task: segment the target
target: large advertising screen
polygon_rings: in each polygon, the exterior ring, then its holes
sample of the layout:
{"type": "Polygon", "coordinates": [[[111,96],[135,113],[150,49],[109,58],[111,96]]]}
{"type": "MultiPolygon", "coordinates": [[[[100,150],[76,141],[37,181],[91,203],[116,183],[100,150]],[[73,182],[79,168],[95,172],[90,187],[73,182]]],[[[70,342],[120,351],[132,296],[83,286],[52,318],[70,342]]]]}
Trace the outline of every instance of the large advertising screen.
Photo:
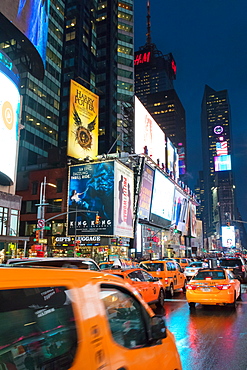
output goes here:
{"type": "Polygon", "coordinates": [[[83,159],[88,156],[91,158],[95,158],[98,154],[98,111],[99,97],[75,81],[71,80],[70,91],[69,119],[68,126],[68,136],[67,155],[79,159],[79,158],[83,159]]]}
{"type": "Polygon", "coordinates": [[[169,179],[158,170],[156,168],[155,173],[153,191],[152,195],[151,210],[151,221],[160,225],[164,225],[169,224],[165,220],[171,222],[172,218],[174,195],[175,186],[169,179]]]}
{"type": "Polygon", "coordinates": [[[179,177],[179,161],[178,163],[179,158],[178,156],[177,149],[174,147],[169,138],[167,138],[166,150],[167,152],[167,168],[170,174],[171,172],[172,174],[172,176],[175,180],[176,182],[179,177]]]}
{"type": "Polygon", "coordinates": [[[154,171],[151,167],[146,164],[144,166],[142,177],[141,187],[139,196],[138,209],[138,216],[139,218],[144,220],[145,219],[149,220],[150,210],[152,192],[154,176],[154,171]]]}
{"type": "Polygon", "coordinates": [[[8,70],[0,63],[0,136],[0,184],[5,185],[10,185],[14,183],[15,179],[15,175],[17,156],[18,130],[18,124],[20,108],[20,94],[17,86],[11,78],[8,70]]]}
{"type": "Polygon", "coordinates": [[[233,226],[222,226],[222,247],[227,248],[234,248],[236,247],[235,238],[235,227],[233,226]]]}
{"type": "Polygon", "coordinates": [[[132,238],[133,236],[133,185],[134,181],[133,176],[133,171],[116,161],[115,162],[115,173],[114,180],[115,178],[114,195],[114,235],[132,238]]]}
{"type": "Polygon", "coordinates": [[[214,159],[215,170],[216,172],[223,171],[231,170],[231,155],[221,155],[219,156],[215,156],[214,159]]]}
{"type": "MultiPolygon", "coordinates": [[[[3,28],[10,33],[12,37],[19,37],[23,48],[24,48],[31,59],[35,57],[34,52],[36,50],[44,65],[46,58],[46,49],[48,30],[48,23],[50,0],[34,0],[30,1],[22,0],[0,0],[0,28],[3,28]],[[30,43],[23,39],[24,34],[30,43]],[[33,51],[32,46],[33,45],[35,49],[33,51]]],[[[38,67],[36,73],[39,74],[38,67]]]]}
{"type": "Polygon", "coordinates": [[[192,204],[191,202],[190,207],[190,234],[192,237],[196,237],[197,236],[196,225],[197,222],[196,217],[196,208],[195,204],[192,204]]]}
{"type": "Polygon", "coordinates": [[[165,134],[158,125],[137,97],[135,97],[135,153],[139,154],[144,153],[151,157],[155,163],[158,163],[166,165],[165,158],[165,134]]]}
{"type": "Polygon", "coordinates": [[[186,199],[186,196],[176,189],[175,189],[173,210],[172,225],[177,226],[177,230],[181,231],[183,233],[187,233],[186,227],[189,214],[189,201],[187,197],[186,199]]]}
{"type": "Polygon", "coordinates": [[[71,166],[69,172],[68,206],[68,220],[67,224],[68,230],[68,235],[113,235],[114,201],[114,161],[107,162],[86,164],[71,166]],[[96,214],[100,215],[100,220],[99,224],[95,224],[96,214]]]}

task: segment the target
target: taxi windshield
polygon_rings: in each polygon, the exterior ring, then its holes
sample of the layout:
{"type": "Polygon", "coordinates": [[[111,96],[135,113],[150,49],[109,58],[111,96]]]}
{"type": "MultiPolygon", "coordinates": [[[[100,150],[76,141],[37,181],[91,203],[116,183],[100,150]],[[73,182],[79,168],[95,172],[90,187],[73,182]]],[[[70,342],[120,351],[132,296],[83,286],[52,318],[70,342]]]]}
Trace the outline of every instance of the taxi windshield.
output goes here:
{"type": "Polygon", "coordinates": [[[148,271],[164,271],[164,268],[163,263],[158,263],[158,262],[156,263],[146,263],[142,264],[142,267],[148,271]]]}
{"type": "Polygon", "coordinates": [[[224,272],[225,271],[219,270],[213,270],[215,271],[207,270],[199,270],[197,274],[195,275],[193,280],[206,280],[208,278],[214,280],[221,280],[226,278],[224,272]]]}

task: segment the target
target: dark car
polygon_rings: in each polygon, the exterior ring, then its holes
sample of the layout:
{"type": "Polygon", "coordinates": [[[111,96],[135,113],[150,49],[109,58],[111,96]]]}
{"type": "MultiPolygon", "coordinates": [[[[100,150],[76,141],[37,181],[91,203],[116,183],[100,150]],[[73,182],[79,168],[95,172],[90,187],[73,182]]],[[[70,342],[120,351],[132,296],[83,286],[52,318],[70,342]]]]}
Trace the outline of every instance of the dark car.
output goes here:
{"type": "Polygon", "coordinates": [[[224,268],[226,268],[232,271],[235,276],[241,280],[241,282],[247,282],[247,267],[243,258],[241,257],[224,257],[219,259],[219,265],[224,268]]]}

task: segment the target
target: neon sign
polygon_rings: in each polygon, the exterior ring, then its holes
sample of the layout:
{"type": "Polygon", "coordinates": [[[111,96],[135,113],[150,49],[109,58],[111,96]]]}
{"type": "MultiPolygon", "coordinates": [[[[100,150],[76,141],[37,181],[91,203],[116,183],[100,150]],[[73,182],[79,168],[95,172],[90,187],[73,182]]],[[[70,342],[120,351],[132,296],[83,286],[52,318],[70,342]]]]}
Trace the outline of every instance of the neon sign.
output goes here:
{"type": "Polygon", "coordinates": [[[222,133],[223,131],[223,127],[221,126],[216,126],[214,129],[214,133],[218,135],[222,133]]]}
{"type": "Polygon", "coordinates": [[[172,60],[171,63],[171,67],[173,71],[174,75],[176,75],[176,72],[177,68],[174,60],[172,60]]]}
{"type": "Polygon", "coordinates": [[[151,52],[149,51],[150,52],[139,53],[141,54],[136,54],[135,60],[134,61],[134,65],[140,65],[138,64],[148,63],[150,62],[151,52]]]}

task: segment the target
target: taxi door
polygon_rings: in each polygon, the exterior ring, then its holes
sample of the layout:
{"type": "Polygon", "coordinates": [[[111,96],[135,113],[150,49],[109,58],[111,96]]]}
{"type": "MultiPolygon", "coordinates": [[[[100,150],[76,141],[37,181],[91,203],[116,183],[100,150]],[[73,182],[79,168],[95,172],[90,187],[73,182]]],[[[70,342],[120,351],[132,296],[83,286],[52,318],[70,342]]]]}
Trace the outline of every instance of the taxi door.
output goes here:
{"type": "Polygon", "coordinates": [[[178,262],[177,264],[176,262],[177,276],[177,284],[178,288],[177,289],[183,288],[185,284],[185,280],[186,280],[185,276],[181,267],[178,262]]]}
{"type": "Polygon", "coordinates": [[[127,276],[131,279],[131,286],[132,284],[134,288],[138,290],[145,302],[146,302],[150,301],[149,296],[149,282],[145,280],[143,275],[141,271],[138,270],[130,272],[127,276]]]}
{"type": "Polygon", "coordinates": [[[141,370],[145,369],[154,370],[168,370],[181,369],[174,342],[170,336],[150,346],[148,339],[150,316],[142,303],[127,290],[122,287],[114,286],[112,283],[107,285],[101,285],[101,301],[105,311],[105,326],[106,330],[107,344],[109,351],[109,359],[112,370],[141,370]]]}
{"type": "Polygon", "coordinates": [[[147,302],[155,301],[157,298],[159,294],[158,284],[154,283],[151,279],[153,279],[153,276],[144,271],[141,271],[144,277],[144,281],[147,282],[148,286],[148,292],[147,290],[148,295],[148,299],[147,302]]]}

